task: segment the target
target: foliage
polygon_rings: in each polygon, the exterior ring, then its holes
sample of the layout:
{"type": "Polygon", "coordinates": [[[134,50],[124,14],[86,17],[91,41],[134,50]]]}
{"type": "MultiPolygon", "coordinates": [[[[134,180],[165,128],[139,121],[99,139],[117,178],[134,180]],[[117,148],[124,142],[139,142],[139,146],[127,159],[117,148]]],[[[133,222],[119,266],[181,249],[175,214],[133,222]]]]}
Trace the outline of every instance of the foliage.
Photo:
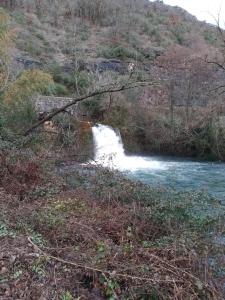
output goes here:
{"type": "Polygon", "coordinates": [[[34,102],[33,97],[39,94],[48,94],[52,92],[54,88],[52,76],[39,70],[31,70],[29,71],[23,71],[21,75],[8,87],[3,96],[3,117],[5,121],[5,126],[10,128],[14,132],[20,132],[24,130],[30,126],[37,118],[36,113],[34,107],[34,102]]]}
{"type": "Polygon", "coordinates": [[[74,299],[70,292],[68,291],[65,292],[65,294],[64,292],[60,298],[60,300],[73,300],[74,299]]]}
{"type": "Polygon", "coordinates": [[[131,58],[136,60],[140,60],[142,59],[142,55],[139,52],[132,49],[127,48],[121,45],[119,45],[117,46],[100,49],[99,54],[99,56],[102,56],[106,58],[118,58],[122,59],[131,58]]]}
{"type": "Polygon", "coordinates": [[[0,13],[0,53],[1,57],[5,55],[8,49],[8,47],[11,41],[10,31],[9,24],[9,17],[1,8],[0,13]]]}
{"type": "Polygon", "coordinates": [[[203,35],[204,38],[209,44],[214,45],[217,43],[218,39],[215,33],[209,30],[204,30],[203,35]]]}
{"type": "Polygon", "coordinates": [[[52,74],[53,78],[56,83],[54,91],[55,94],[60,95],[72,93],[77,92],[84,92],[90,85],[92,81],[92,76],[86,71],[75,70],[71,70],[68,72],[63,71],[60,66],[56,63],[52,63],[54,64],[51,64],[49,69],[51,74],[52,74]]]}
{"type": "Polygon", "coordinates": [[[101,114],[102,106],[102,97],[100,96],[95,96],[93,99],[84,101],[82,104],[82,106],[88,113],[94,119],[96,115],[101,114]]]}
{"type": "Polygon", "coordinates": [[[22,73],[17,80],[12,83],[6,91],[4,97],[4,102],[8,105],[13,105],[18,103],[22,105],[23,101],[29,99],[36,94],[48,94],[53,91],[54,85],[53,79],[52,79],[51,75],[47,74],[42,71],[33,69],[35,70],[33,70],[23,71],[22,73]]]}
{"type": "Polygon", "coordinates": [[[10,237],[14,237],[16,236],[15,232],[7,228],[8,227],[4,224],[0,223],[0,238],[9,236],[10,237]]]}
{"type": "MultiPolygon", "coordinates": [[[[64,174],[62,187],[57,186],[57,177],[55,173],[50,176],[51,184],[39,186],[43,176],[40,165],[40,156],[23,155],[10,140],[36,120],[32,99],[37,94],[47,94],[66,95],[70,93],[83,93],[107,81],[107,72],[95,75],[79,66],[68,72],[56,64],[49,67],[52,76],[39,70],[24,71],[15,81],[8,80],[9,50],[13,37],[8,16],[1,10],[0,17],[0,59],[4,58],[0,71],[0,87],[4,86],[5,91],[1,96],[0,129],[0,210],[5,219],[0,225],[0,249],[6,252],[3,263],[7,265],[7,254],[9,258],[8,269],[14,273],[2,277],[13,286],[11,298],[47,297],[68,300],[78,297],[77,293],[81,291],[87,299],[103,298],[114,299],[223,299],[217,290],[219,284],[214,282],[211,265],[216,251],[214,234],[220,236],[224,229],[224,206],[206,194],[192,191],[188,193],[149,187],[139,182],[134,182],[116,172],[91,166],[76,164],[71,174],[64,174]],[[20,228],[20,233],[15,236],[12,228],[20,228]],[[31,244],[27,238],[29,234],[31,244]]],[[[170,151],[213,156],[224,159],[224,129],[220,127],[216,115],[202,114],[200,123],[200,108],[196,109],[196,117],[191,106],[194,102],[183,104],[176,99],[200,100],[204,92],[214,78],[205,66],[203,72],[200,64],[189,62],[195,50],[204,48],[205,44],[195,44],[195,38],[190,35],[196,32],[201,33],[204,27],[196,25],[188,32],[190,23],[185,13],[182,22],[176,22],[174,11],[158,2],[148,4],[144,1],[77,0],[73,1],[22,1],[21,9],[16,1],[11,1],[7,8],[19,10],[24,8],[33,13],[26,18],[18,13],[16,19],[37,42],[30,38],[25,39],[24,49],[33,55],[45,54],[46,62],[51,60],[48,50],[53,47],[60,56],[65,45],[63,27],[71,29],[67,39],[76,35],[74,28],[78,31],[79,48],[67,51],[67,58],[75,57],[81,50],[94,61],[96,57],[96,45],[111,45],[100,49],[97,55],[109,58],[140,61],[135,79],[142,80],[148,72],[155,78],[159,78],[164,85],[156,90],[147,89],[118,96],[108,112],[103,98],[96,98],[82,104],[89,117],[121,128],[126,140],[133,139],[146,150],[170,151]],[[160,53],[152,56],[152,61],[159,55],[164,61],[157,70],[157,58],[154,67],[149,66],[150,55],[142,56],[166,41],[184,46],[176,49],[166,50],[167,56],[160,53]],[[86,25],[86,29],[79,33],[79,27],[86,25]],[[46,41],[42,31],[50,28],[46,35],[46,41]],[[185,46],[190,39],[191,49],[185,46]],[[33,30],[36,22],[39,31],[33,30]],[[99,25],[91,27],[90,23],[99,25]],[[113,31],[109,39],[109,31],[113,31]],[[110,24],[111,28],[103,27],[110,24]]],[[[54,118],[54,124],[57,128],[57,138],[46,137],[47,158],[62,160],[62,152],[57,152],[56,145],[62,144],[67,151],[63,153],[69,161],[78,154],[78,147],[87,152],[85,145],[92,147],[91,129],[81,128],[67,113],[54,118]],[[53,139],[54,156],[49,148],[53,139]]],[[[127,73],[124,77],[118,76],[116,82],[121,84],[129,77],[127,73]]],[[[202,34],[208,42],[214,42],[207,32],[202,34]]],[[[22,146],[27,140],[19,138],[22,146]]],[[[221,244],[220,251],[225,252],[221,244]]]]}
{"type": "Polygon", "coordinates": [[[38,44],[35,44],[33,40],[31,38],[30,40],[26,40],[24,46],[25,51],[29,53],[30,55],[38,57],[40,56],[42,52],[41,49],[40,49],[38,44]]]}
{"type": "Polygon", "coordinates": [[[67,87],[64,85],[59,83],[55,83],[53,94],[54,92],[54,95],[59,96],[65,96],[69,94],[67,87]]]}
{"type": "Polygon", "coordinates": [[[14,136],[16,139],[16,135],[21,133],[28,128],[37,120],[37,116],[35,111],[34,106],[30,99],[23,99],[25,100],[21,103],[16,102],[14,105],[10,104],[10,105],[5,107],[3,112],[5,119],[5,128],[3,137],[7,139],[14,136]]]}

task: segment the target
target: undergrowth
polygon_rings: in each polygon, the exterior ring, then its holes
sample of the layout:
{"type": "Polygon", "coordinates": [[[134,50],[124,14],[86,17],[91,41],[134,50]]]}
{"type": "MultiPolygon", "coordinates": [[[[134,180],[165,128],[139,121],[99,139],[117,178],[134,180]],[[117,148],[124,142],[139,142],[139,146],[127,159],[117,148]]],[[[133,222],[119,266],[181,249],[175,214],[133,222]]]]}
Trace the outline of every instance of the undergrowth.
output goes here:
{"type": "Polygon", "coordinates": [[[4,266],[2,279],[5,284],[0,284],[0,294],[7,299],[13,298],[24,299],[31,297],[38,299],[44,296],[47,299],[187,299],[222,299],[222,278],[225,268],[223,260],[224,246],[219,242],[224,232],[224,206],[214,199],[201,193],[180,193],[159,188],[155,189],[138,182],[133,182],[119,173],[97,167],[78,166],[71,172],[61,172],[62,178],[48,173],[48,183],[38,185],[22,199],[16,194],[11,196],[0,189],[0,251],[6,254],[0,260],[0,264],[4,266]],[[42,289],[37,288],[41,283],[42,289]],[[10,257],[17,257],[13,261],[10,257]]]}

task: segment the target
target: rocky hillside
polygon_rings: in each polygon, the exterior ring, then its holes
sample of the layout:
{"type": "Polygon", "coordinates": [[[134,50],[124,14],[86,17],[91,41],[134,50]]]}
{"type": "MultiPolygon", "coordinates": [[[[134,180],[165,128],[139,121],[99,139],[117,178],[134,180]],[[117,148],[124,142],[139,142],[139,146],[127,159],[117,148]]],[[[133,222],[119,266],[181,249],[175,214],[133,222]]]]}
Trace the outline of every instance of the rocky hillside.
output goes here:
{"type": "Polygon", "coordinates": [[[124,68],[122,62],[138,62],[146,65],[153,63],[155,58],[163,54],[169,49],[177,45],[194,51],[198,50],[209,51],[218,46],[220,42],[218,38],[216,29],[212,26],[203,22],[199,22],[196,18],[180,8],[166,5],[159,1],[153,2],[144,1],[121,0],[110,2],[106,0],[102,1],[64,1],[64,4],[53,1],[56,10],[49,9],[49,1],[40,1],[40,7],[33,1],[33,5],[27,4],[11,7],[11,13],[12,19],[18,31],[15,55],[16,61],[26,68],[35,67],[50,67],[53,63],[55,68],[60,66],[65,72],[73,68],[74,58],[81,69],[104,71],[108,70],[122,72],[124,68]],[[121,60],[121,66],[118,62],[106,64],[107,59],[121,60]]]}

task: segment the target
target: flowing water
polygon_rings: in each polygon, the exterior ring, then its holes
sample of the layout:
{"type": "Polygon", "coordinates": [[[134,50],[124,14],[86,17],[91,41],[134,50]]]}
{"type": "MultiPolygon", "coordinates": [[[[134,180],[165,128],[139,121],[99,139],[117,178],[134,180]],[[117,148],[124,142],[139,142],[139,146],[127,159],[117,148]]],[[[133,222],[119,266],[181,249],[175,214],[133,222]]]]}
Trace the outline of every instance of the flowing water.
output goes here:
{"type": "Polygon", "coordinates": [[[206,162],[200,162],[187,159],[176,159],[168,157],[152,156],[147,157],[137,156],[127,156],[125,153],[121,137],[119,132],[108,126],[100,125],[100,124],[92,128],[95,147],[95,162],[105,167],[117,169],[124,172],[128,172],[129,176],[140,180],[148,184],[158,185],[183,190],[203,190],[225,201],[225,164],[206,162]]]}

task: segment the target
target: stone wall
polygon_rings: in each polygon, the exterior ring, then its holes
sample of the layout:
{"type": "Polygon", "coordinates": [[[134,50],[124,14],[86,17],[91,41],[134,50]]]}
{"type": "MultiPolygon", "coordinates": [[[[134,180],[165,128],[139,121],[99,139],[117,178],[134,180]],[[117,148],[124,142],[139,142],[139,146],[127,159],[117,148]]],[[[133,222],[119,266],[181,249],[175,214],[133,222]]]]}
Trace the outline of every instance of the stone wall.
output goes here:
{"type": "MultiPolygon", "coordinates": [[[[57,109],[59,109],[73,101],[73,98],[65,97],[44,96],[43,96],[39,96],[35,98],[35,108],[38,113],[41,114],[45,113],[49,113],[57,109]]],[[[77,103],[66,110],[67,111],[75,117],[77,117],[81,115],[82,114],[77,103]]]]}

